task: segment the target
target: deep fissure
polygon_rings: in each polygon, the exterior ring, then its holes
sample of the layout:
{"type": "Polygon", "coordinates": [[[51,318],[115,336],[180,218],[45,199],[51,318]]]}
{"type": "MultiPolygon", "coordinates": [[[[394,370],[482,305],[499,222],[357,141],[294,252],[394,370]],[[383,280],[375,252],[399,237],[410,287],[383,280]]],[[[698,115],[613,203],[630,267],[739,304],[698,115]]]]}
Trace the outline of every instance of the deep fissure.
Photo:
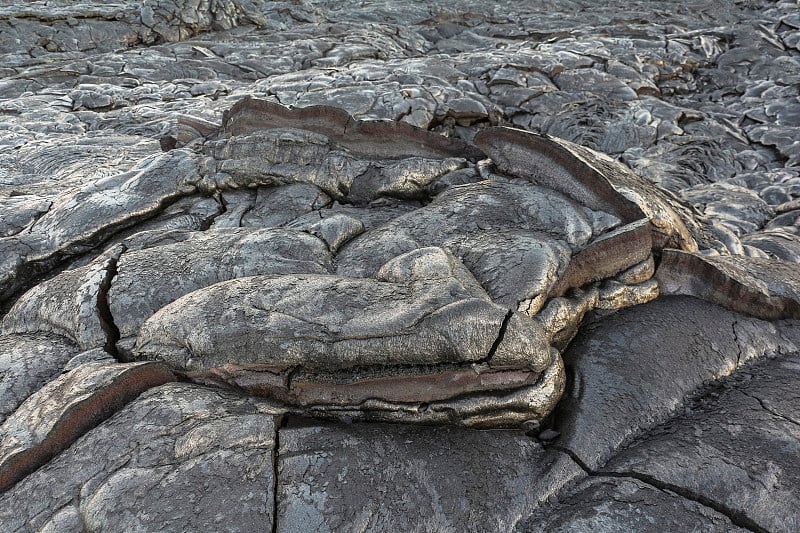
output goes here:
{"type": "Polygon", "coordinates": [[[114,320],[109,304],[108,297],[112,281],[118,273],[118,262],[120,257],[128,249],[122,244],[122,250],[117,257],[110,257],[105,276],[101,282],[99,288],[96,305],[99,321],[102,329],[106,335],[106,342],[103,348],[106,352],[120,362],[128,362],[128,358],[118,350],[117,343],[120,339],[120,332],[114,320]]]}
{"type": "Polygon", "coordinates": [[[287,417],[277,417],[275,424],[275,433],[273,447],[273,480],[272,487],[273,503],[272,510],[272,522],[271,533],[277,533],[278,529],[278,497],[279,475],[280,434],[281,428],[285,426],[288,419],[287,417]]]}
{"type": "Polygon", "coordinates": [[[512,309],[509,309],[501,324],[498,334],[486,357],[485,362],[490,363],[495,354],[503,340],[510,321],[513,316],[514,312],[512,309]]]}

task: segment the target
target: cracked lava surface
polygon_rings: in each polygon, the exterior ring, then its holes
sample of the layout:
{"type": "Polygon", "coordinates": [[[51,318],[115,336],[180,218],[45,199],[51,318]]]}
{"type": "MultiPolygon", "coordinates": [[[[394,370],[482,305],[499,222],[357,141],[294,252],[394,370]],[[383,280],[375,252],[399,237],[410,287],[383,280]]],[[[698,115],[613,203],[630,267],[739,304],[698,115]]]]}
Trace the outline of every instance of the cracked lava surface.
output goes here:
{"type": "Polygon", "coordinates": [[[448,0],[423,3],[231,0],[154,0],[143,2],[0,2],[0,530],[5,531],[798,531],[800,524],[800,183],[800,7],[796,1],[486,3],[448,0]]]}

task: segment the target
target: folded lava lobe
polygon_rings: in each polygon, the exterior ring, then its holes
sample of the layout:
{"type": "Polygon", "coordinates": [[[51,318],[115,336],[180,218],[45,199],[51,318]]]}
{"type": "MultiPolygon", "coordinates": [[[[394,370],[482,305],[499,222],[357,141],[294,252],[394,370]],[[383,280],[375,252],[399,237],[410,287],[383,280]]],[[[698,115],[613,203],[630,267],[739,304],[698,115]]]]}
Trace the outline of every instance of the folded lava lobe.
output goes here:
{"type": "MultiPolygon", "coordinates": [[[[694,249],[696,243],[670,199],[621,166],[583,147],[517,130],[490,128],[477,136],[478,147],[403,124],[356,120],[340,109],[323,106],[293,109],[247,97],[225,113],[220,131],[197,138],[206,154],[206,187],[292,190],[302,184],[336,200],[292,221],[277,215],[283,206],[271,205],[268,219],[324,237],[331,253],[330,270],[310,270],[299,265],[273,271],[205,265],[210,274],[202,285],[172,293],[150,317],[125,331],[137,339],[129,348],[134,359],[164,361],[187,378],[202,383],[227,386],[280,400],[292,411],[318,416],[431,423],[453,423],[477,427],[508,427],[547,416],[564,390],[564,372],[558,349],[575,330],[584,313],[595,306],[614,308],[652,299],[659,293],[652,277],[652,248],[668,243],[694,249]],[[489,166],[481,150],[491,156],[499,173],[485,172],[489,166]],[[561,308],[581,309],[562,321],[561,308]]],[[[163,245],[134,252],[137,262],[161,256],[168,272],[170,261],[163,245]]],[[[121,278],[111,283],[111,296],[124,294],[121,278]]],[[[249,251],[248,262],[258,262],[259,249],[249,251]]],[[[210,234],[205,245],[213,247],[218,235],[210,234]]],[[[263,261],[272,261],[270,250],[263,249],[263,261]]],[[[191,240],[170,247],[192,247],[191,240]]],[[[121,256],[120,277],[128,260],[121,256]]]]}
{"type": "MultiPolygon", "coordinates": [[[[385,265],[375,278],[351,278],[316,274],[244,277],[196,291],[163,308],[143,325],[135,350],[139,357],[162,359],[198,381],[226,381],[248,390],[304,406],[331,404],[332,408],[351,407],[376,397],[388,403],[415,405],[430,404],[430,414],[421,418],[448,419],[438,406],[465,394],[492,392],[506,393],[536,387],[554,360],[543,331],[533,320],[493,303],[476,285],[456,259],[440,248],[426,248],[397,257],[385,265]]],[[[529,409],[545,414],[554,398],[543,405],[531,405],[529,409]]]]}

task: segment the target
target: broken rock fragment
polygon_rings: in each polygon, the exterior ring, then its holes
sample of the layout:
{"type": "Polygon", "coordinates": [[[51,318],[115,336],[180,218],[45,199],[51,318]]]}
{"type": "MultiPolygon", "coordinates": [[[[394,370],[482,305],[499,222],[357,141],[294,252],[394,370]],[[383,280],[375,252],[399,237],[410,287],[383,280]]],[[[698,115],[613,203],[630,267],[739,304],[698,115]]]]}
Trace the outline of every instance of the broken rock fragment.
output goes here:
{"type": "Polygon", "coordinates": [[[349,150],[323,134],[305,129],[266,129],[243,135],[226,138],[210,144],[210,153],[216,161],[212,187],[226,188],[287,185],[298,183],[312,184],[336,199],[347,199],[355,203],[366,203],[379,197],[418,198],[425,197],[427,189],[435,180],[466,165],[465,159],[461,157],[438,159],[410,155],[402,159],[374,159],[349,150]]]}
{"type": "Polygon", "coordinates": [[[241,135],[261,130],[280,129],[304,129],[322,134],[354,153],[375,158],[394,159],[411,156],[434,158],[454,157],[473,158],[480,156],[480,150],[458,139],[450,138],[401,122],[387,121],[366,121],[355,119],[341,108],[329,106],[312,106],[290,109],[274,102],[249,97],[241,100],[224,114],[222,129],[228,135],[241,135]]]}

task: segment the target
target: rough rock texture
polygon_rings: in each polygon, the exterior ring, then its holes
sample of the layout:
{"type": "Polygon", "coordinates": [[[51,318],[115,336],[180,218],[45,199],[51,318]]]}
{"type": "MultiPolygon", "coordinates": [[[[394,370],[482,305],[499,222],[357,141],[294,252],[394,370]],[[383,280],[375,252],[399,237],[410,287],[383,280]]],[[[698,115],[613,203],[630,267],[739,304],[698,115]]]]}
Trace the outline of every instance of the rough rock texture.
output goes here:
{"type": "Polygon", "coordinates": [[[665,245],[692,250],[697,248],[696,238],[686,226],[690,221],[694,223],[691,214],[665,191],[644,180],[613,159],[565,140],[509,129],[493,128],[479,133],[474,141],[504,171],[530,179],[564,193],[592,209],[606,211],[627,223],[648,217],[659,236],[656,240],[660,248],[665,245]],[[683,210],[684,217],[678,215],[683,210]]]}
{"type": "Polygon", "coordinates": [[[72,340],[85,350],[104,346],[107,341],[102,307],[103,302],[101,294],[106,290],[114,269],[122,250],[118,248],[100,256],[88,265],[64,272],[36,286],[20,297],[3,320],[3,333],[52,333],[64,336],[72,340]]]}
{"type": "Polygon", "coordinates": [[[143,322],[161,308],[182,296],[196,290],[225,280],[256,275],[303,273],[327,273],[330,267],[330,256],[325,242],[314,236],[298,231],[271,229],[252,231],[231,228],[192,234],[180,242],[125,252],[116,263],[116,275],[111,282],[107,296],[109,312],[116,318],[115,323],[122,337],[135,336],[143,322]]]}
{"type": "Polygon", "coordinates": [[[375,279],[356,279],[327,275],[254,276],[217,284],[194,292],[161,309],[142,326],[134,351],[137,358],[163,360],[193,379],[218,380],[310,408],[327,404],[336,409],[375,411],[374,417],[402,418],[402,410],[411,420],[485,423],[485,417],[471,421],[481,410],[495,415],[495,424],[507,425],[546,416],[563,389],[563,372],[558,354],[552,354],[544,331],[531,318],[494,304],[456,258],[439,248],[427,248],[396,257],[379,269],[375,279]],[[493,396],[484,406],[463,396],[488,392],[493,396]],[[504,421],[501,410],[512,410],[504,421]],[[385,404],[400,403],[394,410],[385,404]]]}
{"type": "Polygon", "coordinates": [[[174,376],[164,365],[157,363],[133,363],[122,365],[114,363],[90,362],[83,364],[45,385],[21,404],[0,426],[0,491],[6,490],[67,447],[76,439],[147,389],[174,380],[174,376]]]}
{"type": "Polygon", "coordinates": [[[527,361],[538,371],[550,360],[545,337],[527,317],[515,315],[510,318],[504,335],[493,349],[508,312],[472,287],[475,282],[461,282],[456,258],[437,248],[429,248],[397,257],[382,267],[375,279],[353,279],[327,275],[305,275],[256,276],[215,284],[204,290],[196,291],[164,308],[146,322],[138,338],[136,352],[144,356],[159,357],[184,370],[206,369],[226,363],[280,365],[302,365],[308,368],[325,370],[374,365],[421,365],[443,363],[474,363],[490,359],[499,365],[520,365],[527,361]]]}
{"type": "Polygon", "coordinates": [[[184,384],[172,384],[150,390],[78,440],[67,450],[0,496],[0,520],[8,531],[39,529],[54,531],[106,530],[112,529],[177,531],[210,527],[226,531],[263,530],[271,527],[273,507],[273,451],[275,439],[274,409],[265,403],[184,384]],[[36,501],[29,501],[32,493],[37,494],[36,501]]]}
{"type": "Polygon", "coordinates": [[[789,318],[800,319],[800,270],[797,264],[775,259],[747,258],[734,256],[705,256],[673,250],[666,250],[656,276],[663,293],[691,295],[707,299],[743,313],[765,319],[789,318]]]}
{"type": "Polygon", "coordinates": [[[77,354],[79,350],[72,342],[60,337],[39,335],[2,335],[0,339],[0,424],[26,399],[46,383],[58,375],[71,358],[77,354]]]}
{"type": "Polygon", "coordinates": [[[23,233],[0,240],[0,248],[4,255],[0,268],[0,297],[5,297],[32,277],[53,266],[64,256],[76,255],[97,244],[117,230],[154,215],[166,205],[188,191],[194,191],[193,179],[197,179],[196,163],[189,153],[176,151],[146,159],[130,171],[100,179],[65,196],[44,215],[28,227],[23,233]]]}
{"type": "Polygon", "coordinates": [[[796,405],[800,239],[800,6],[796,0],[495,2],[152,0],[135,2],[0,1],[0,426],[14,431],[29,464],[6,469],[0,501],[0,531],[366,530],[797,530],[796,405]],[[183,381],[141,392],[173,372],[183,381]],[[149,380],[113,378],[160,368],[149,380]]]}

